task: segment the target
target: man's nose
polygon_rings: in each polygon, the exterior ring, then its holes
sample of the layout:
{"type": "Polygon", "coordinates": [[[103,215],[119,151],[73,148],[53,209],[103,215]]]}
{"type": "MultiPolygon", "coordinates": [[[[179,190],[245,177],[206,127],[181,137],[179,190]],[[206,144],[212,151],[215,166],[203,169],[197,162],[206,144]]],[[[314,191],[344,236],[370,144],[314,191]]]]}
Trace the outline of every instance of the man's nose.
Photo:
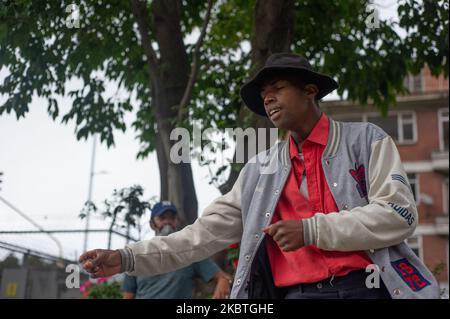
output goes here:
{"type": "Polygon", "coordinates": [[[264,106],[267,106],[275,101],[275,98],[273,94],[268,93],[268,95],[267,93],[263,100],[264,104],[264,106]]]}

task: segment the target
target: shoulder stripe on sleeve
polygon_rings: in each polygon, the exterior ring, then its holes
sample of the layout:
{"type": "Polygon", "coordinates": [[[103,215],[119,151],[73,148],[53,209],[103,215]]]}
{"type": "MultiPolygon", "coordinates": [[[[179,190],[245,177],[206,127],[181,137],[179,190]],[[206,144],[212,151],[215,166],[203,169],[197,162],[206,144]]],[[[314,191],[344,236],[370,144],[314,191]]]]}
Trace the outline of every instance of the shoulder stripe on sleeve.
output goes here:
{"type": "Polygon", "coordinates": [[[403,176],[398,174],[391,174],[392,181],[393,180],[400,181],[402,183],[407,186],[408,186],[408,184],[403,176]]]}

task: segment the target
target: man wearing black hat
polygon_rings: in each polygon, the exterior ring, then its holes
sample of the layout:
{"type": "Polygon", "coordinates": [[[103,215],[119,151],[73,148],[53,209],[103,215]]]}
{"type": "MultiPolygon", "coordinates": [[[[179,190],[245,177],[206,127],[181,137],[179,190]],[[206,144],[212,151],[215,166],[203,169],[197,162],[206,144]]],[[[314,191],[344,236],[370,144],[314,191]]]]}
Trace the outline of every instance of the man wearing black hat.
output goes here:
{"type": "Polygon", "coordinates": [[[339,86],[332,78],[314,71],[306,59],[298,55],[287,53],[278,53],[269,57],[264,67],[241,88],[241,96],[248,107],[257,114],[269,117],[276,127],[289,131],[288,139],[277,143],[266,152],[259,154],[245,165],[231,191],[215,200],[195,223],[168,237],[135,243],[117,251],[98,250],[85,253],[79,259],[94,277],[124,271],[132,275],[160,273],[213,254],[233,243],[240,242],[240,255],[230,298],[346,299],[351,298],[439,298],[439,288],[436,279],[403,240],[412,235],[418,222],[417,208],[395,142],[382,129],[370,123],[345,123],[334,121],[321,112],[317,102],[339,86]]]}
{"type": "MultiPolygon", "coordinates": [[[[141,276],[137,277],[125,275],[122,288],[124,299],[192,299],[193,279],[199,278],[206,282],[213,280],[217,283],[212,297],[215,299],[221,299],[228,298],[230,291],[230,283],[231,277],[222,271],[212,260],[208,258],[172,272],[153,276],[141,276]]],[[[154,231],[156,236],[167,236],[176,231],[178,223],[176,206],[168,201],[163,201],[155,204],[151,210],[150,226],[154,231]]]]}

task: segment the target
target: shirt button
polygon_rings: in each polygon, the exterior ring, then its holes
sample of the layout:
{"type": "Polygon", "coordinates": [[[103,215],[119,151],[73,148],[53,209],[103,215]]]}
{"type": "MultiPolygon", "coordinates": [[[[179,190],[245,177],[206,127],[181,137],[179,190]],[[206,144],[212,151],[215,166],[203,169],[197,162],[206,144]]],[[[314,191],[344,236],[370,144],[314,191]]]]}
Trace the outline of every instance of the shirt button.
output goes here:
{"type": "Polygon", "coordinates": [[[318,283],[317,286],[317,288],[321,289],[322,287],[322,283],[318,283]]]}
{"type": "Polygon", "coordinates": [[[333,187],[337,187],[339,185],[335,182],[331,185],[333,185],[333,187]]]}

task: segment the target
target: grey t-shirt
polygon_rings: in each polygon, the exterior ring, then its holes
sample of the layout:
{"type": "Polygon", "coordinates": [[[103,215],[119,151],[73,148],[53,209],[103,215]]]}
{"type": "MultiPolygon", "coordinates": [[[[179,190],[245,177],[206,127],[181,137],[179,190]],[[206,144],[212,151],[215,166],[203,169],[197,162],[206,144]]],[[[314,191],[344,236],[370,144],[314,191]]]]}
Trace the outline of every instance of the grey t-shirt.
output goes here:
{"type": "Polygon", "coordinates": [[[124,292],[134,293],[136,299],[192,299],[193,283],[194,278],[200,278],[206,282],[210,281],[220,269],[211,259],[206,259],[202,261],[194,263],[184,268],[168,273],[159,275],[142,277],[125,276],[122,288],[124,292]]]}

